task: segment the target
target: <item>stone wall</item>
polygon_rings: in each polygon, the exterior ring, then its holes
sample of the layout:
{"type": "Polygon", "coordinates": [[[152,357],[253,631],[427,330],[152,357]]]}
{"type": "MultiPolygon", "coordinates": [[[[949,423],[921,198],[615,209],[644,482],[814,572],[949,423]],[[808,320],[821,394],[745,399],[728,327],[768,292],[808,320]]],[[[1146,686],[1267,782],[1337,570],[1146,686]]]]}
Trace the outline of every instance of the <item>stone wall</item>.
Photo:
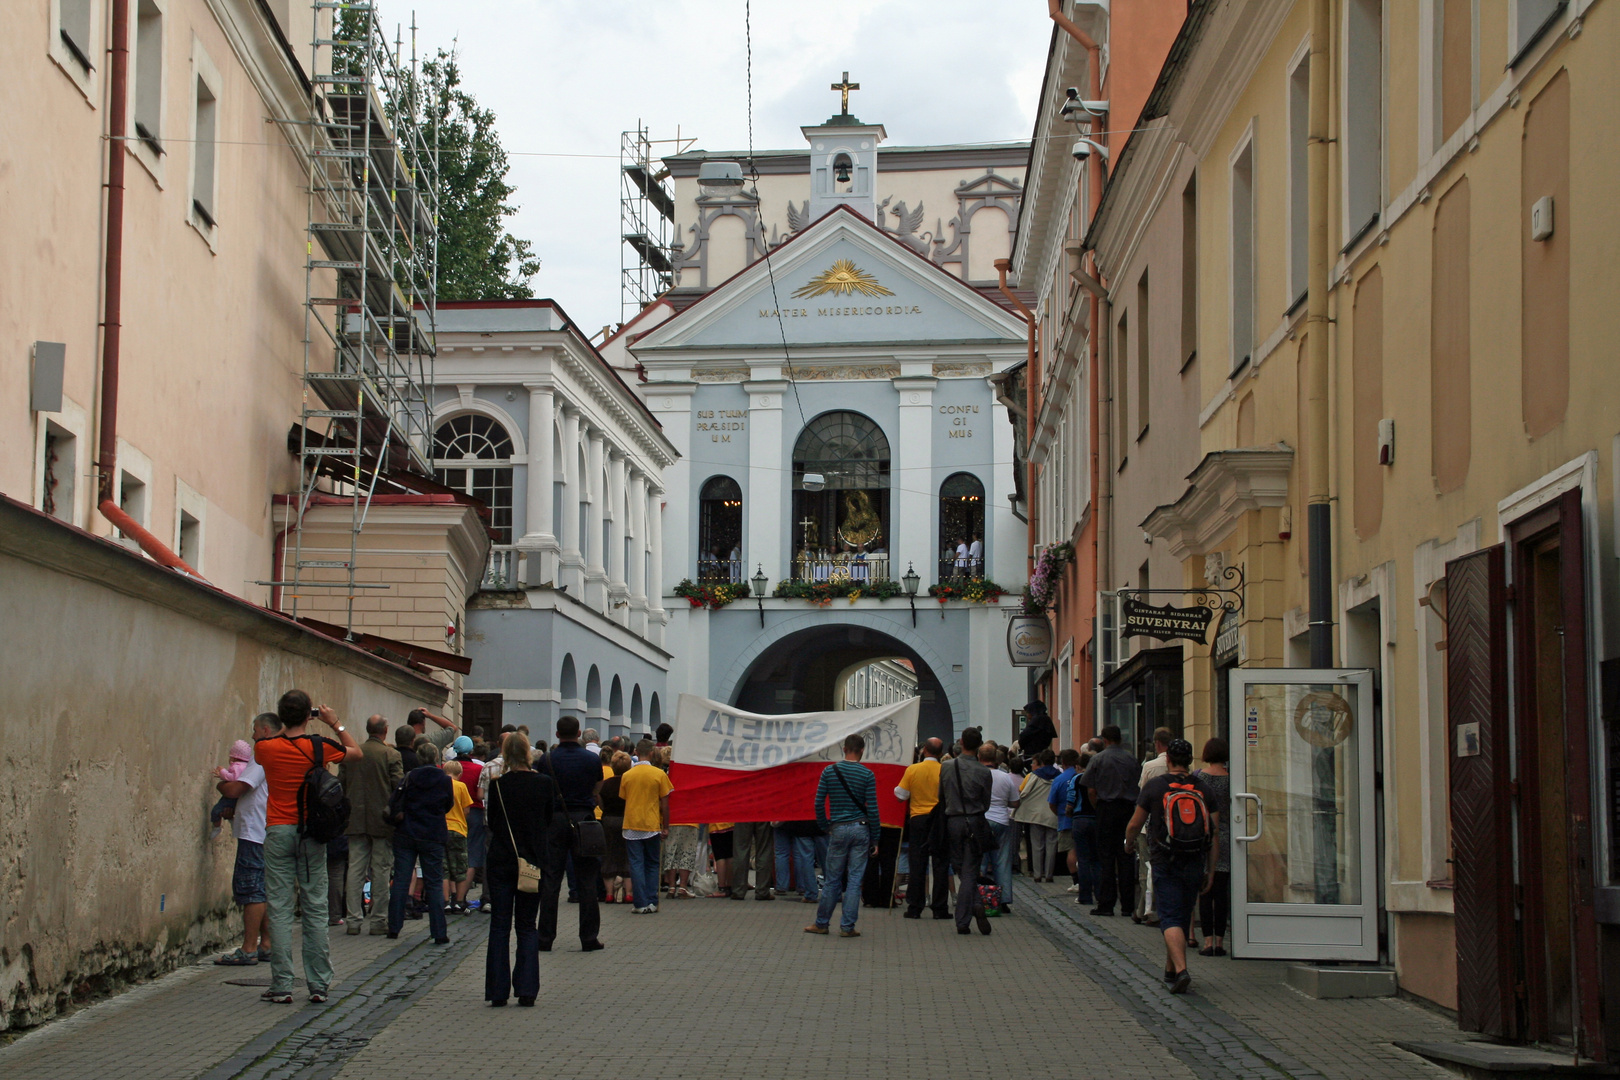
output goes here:
{"type": "Polygon", "coordinates": [[[251,716],[272,708],[284,689],[302,687],[352,725],[379,711],[397,723],[417,704],[442,709],[446,691],[431,680],[160,567],[141,556],[0,497],[0,804],[0,1030],[43,1022],[71,1003],[128,980],[156,975],[239,932],[240,920],[229,898],[234,846],[228,831],[211,840],[207,814],[216,797],[212,770],[225,762],[230,741],[249,737],[251,716]]]}

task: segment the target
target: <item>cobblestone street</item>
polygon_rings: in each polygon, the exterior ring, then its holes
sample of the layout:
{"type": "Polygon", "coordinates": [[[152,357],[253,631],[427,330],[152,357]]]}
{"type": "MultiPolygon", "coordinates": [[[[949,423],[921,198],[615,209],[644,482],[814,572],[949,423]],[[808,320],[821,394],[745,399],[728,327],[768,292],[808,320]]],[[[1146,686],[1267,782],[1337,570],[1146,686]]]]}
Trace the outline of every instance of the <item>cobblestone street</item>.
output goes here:
{"type": "Polygon", "coordinates": [[[666,901],[657,917],[631,917],[627,908],[604,908],[603,954],[578,953],[564,912],[558,951],[543,957],[540,1009],[491,1011],[482,1000],[485,920],[477,914],[453,918],[449,947],[426,944],[422,923],[408,924],[407,941],[333,933],[338,990],[327,1006],[272,1007],[256,1000],[269,968],[225,969],[203,962],[52,1023],[0,1050],[0,1074],[11,1080],[58,1078],[405,1078],[479,1075],[614,1076],[764,1075],[794,1078],[947,1075],[969,1064],[1019,1077],[1172,1078],[1438,1078],[1450,1075],[1391,1045],[1396,1039],[1459,1039],[1445,1016],[1400,999],[1314,1001],[1284,986],[1284,964],[1194,958],[1194,992],[1174,998],[1159,984],[1158,934],[1123,919],[1092,919],[1056,887],[1019,885],[1018,916],[996,920],[992,937],[958,937],[949,924],[903,920],[898,912],[863,911],[857,941],[804,935],[811,909],[791,902],[666,901]]]}

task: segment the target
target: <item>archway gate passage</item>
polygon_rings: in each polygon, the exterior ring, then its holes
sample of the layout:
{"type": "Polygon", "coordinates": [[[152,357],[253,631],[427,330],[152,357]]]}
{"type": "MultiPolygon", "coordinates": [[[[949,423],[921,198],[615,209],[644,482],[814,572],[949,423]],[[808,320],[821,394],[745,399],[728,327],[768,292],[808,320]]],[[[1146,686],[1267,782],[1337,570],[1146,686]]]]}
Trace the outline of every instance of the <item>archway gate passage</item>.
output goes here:
{"type": "Polygon", "coordinates": [[[865,662],[900,657],[911,663],[917,675],[919,704],[918,738],[940,737],[948,740],[954,737],[957,710],[966,715],[962,687],[942,682],[940,670],[948,677],[952,667],[907,626],[885,627],[885,621],[863,613],[852,613],[846,621],[828,622],[824,616],[808,616],[789,625],[775,639],[757,642],[740,656],[726,679],[716,688],[730,704],[753,713],[774,715],[835,709],[838,681],[853,667],[865,662]]]}

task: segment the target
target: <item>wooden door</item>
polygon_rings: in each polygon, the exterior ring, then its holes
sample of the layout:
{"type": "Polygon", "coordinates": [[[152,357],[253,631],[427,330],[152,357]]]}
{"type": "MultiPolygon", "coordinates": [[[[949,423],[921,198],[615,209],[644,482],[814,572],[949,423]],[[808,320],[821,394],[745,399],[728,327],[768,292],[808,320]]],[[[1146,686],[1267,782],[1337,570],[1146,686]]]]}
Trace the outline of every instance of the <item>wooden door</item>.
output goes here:
{"type": "Polygon", "coordinates": [[[1520,819],[1523,967],[1526,986],[1527,1034],[1531,1039],[1573,1043],[1585,1055],[1602,1060],[1604,1054],[1594,898],[1584,549],[1580,491],[1570,491],[1549,507],[1511,526],[1514,545],[1513,640],[1516,663],[1517,759],[1521,790],[1520,819]]]}
{"type": "Polygon", "coordinates": [[[1455,926],[1458,974],[1458,1019],[1460,1028],[1512,1039],[1522,1033],[1513,892],[1511,747],[1507,712],[1509,699],[1504,546],[1497,545],[1448,562],[1446,569],[1446,663],[1455,926]]]}

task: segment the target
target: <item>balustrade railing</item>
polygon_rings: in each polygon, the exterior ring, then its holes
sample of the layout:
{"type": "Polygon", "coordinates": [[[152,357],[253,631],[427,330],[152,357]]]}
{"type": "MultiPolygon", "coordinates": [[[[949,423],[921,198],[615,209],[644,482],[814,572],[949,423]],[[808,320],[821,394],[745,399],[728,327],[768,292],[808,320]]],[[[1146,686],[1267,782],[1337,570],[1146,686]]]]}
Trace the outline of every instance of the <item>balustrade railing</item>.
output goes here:
{"type": "Polygon", "coordinates": [[[481,590],[498,591],[520,589],[523,583],[521,574],[523,553],[511,545],[492,545],[484,573],[479,586],[481,590]]]}
{"type": "Polygon", "coordinates": [[[799,551],[794,558],[794,577],[796,581],[816,583],[859,582],[871,582],[890,579],[888,553],[858,554],[799,551]]]}

